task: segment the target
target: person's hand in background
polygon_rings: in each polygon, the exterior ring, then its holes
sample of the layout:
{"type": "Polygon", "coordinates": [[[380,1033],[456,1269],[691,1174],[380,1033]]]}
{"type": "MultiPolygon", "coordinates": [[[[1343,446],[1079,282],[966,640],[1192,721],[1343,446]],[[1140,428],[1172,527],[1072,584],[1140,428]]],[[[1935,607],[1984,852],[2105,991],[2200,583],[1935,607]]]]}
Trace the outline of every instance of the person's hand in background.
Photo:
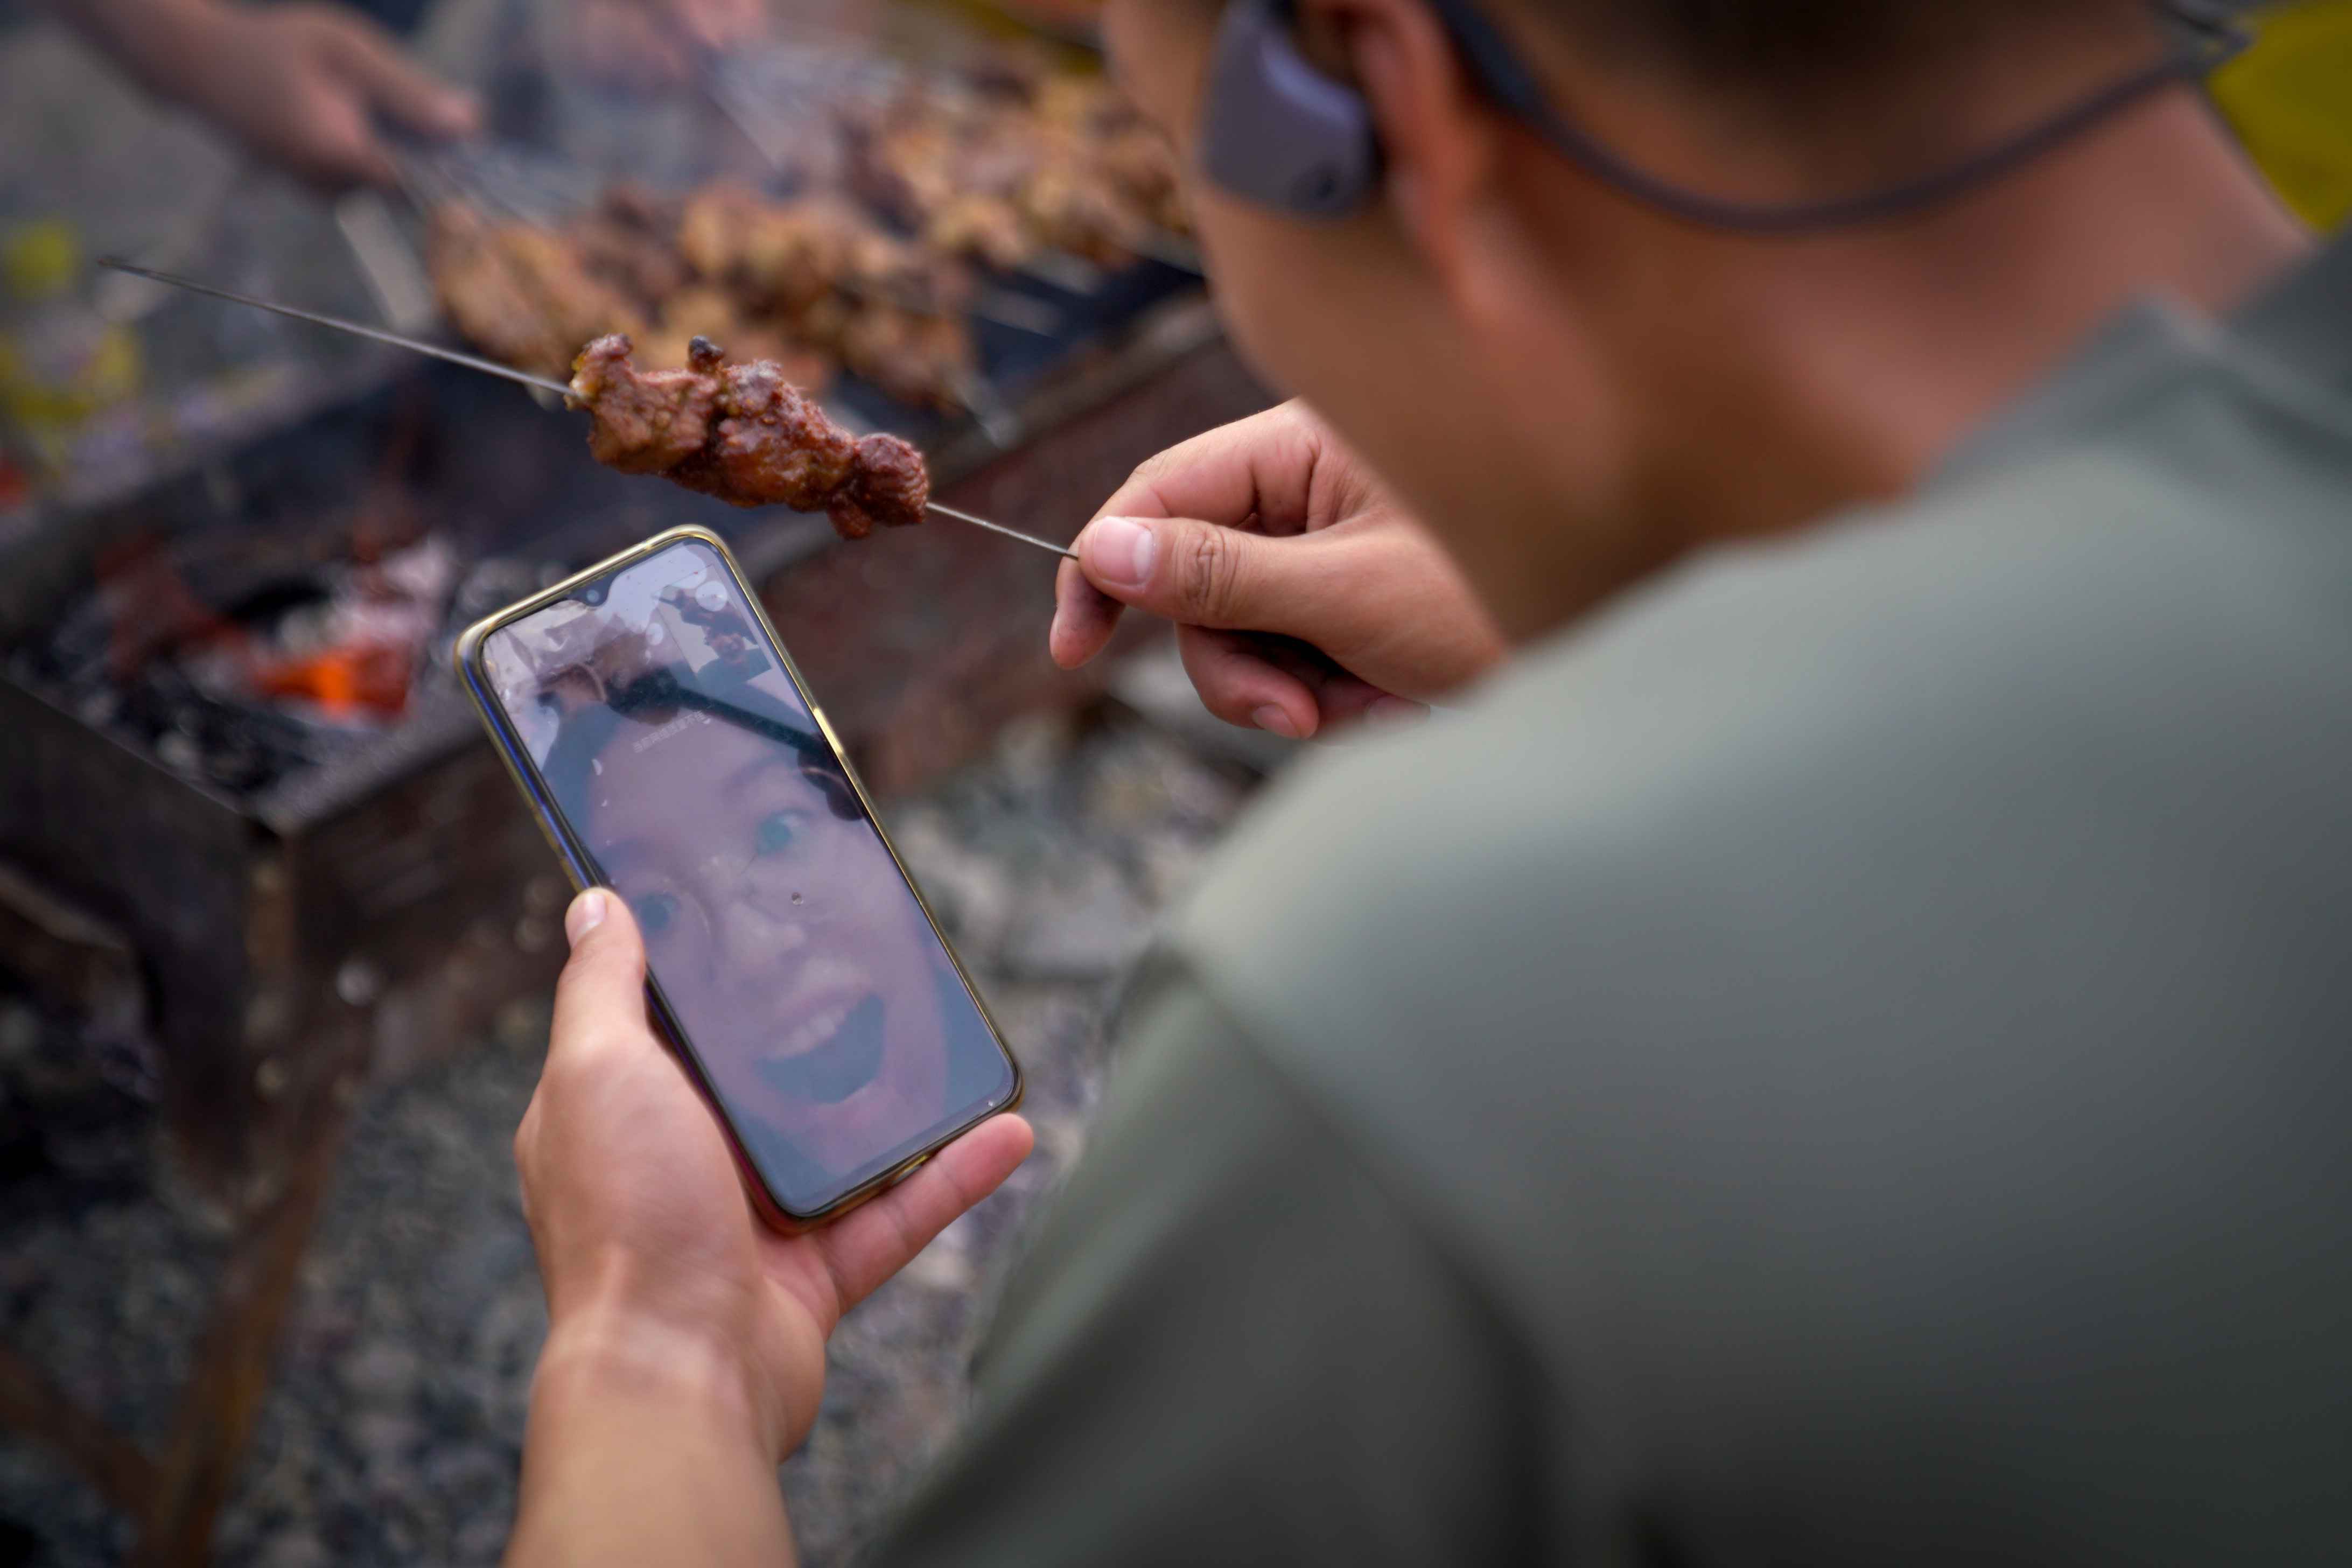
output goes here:
{"type": "Polygon", "coordinates": [[[764,34],[769,25],[768,0],[638,0],[651,9],[667,14],[685,33],[706,49],[715,50],[747,42],[764,34]]]}
{"type": "Polygon", "coordinates": [[[390,35],[361,16],[323,5],[245,5],[213,0],[80,0],[58,6],[59,16],[79,27],[152,92],[203,115],[258,155],[330,188],[361,183],[390,184],[398,174],[381,132],[387,125],[428,137],[460,137],[477,129],[479,114],[472,95],[439,82],[406,57],[390,35]]]}
{"type": "Polygon", "coordinates": [[[647,1021],[643,942],[624,900],[601,889],[581,895],[566,917],[573,951],[558,986],[547,1064],[515,1140],[524,1200],[548,1298],[550,1330],[533,1389],[521,1508],[509,1563],[790,1561],[773,1468],[807,1436],[824,1387],[825,1341],[843,1313],[904,1266],[947,1225],[993,1191],[1029,1153],[1033,1134],[1018,1116],[996,1116],[949,1146],[906,1180],[835,1222],[797,1237],[776,1235],[757,1219],[713,1112],[647,1021]]]}
{"type": "Polygon", "coordinates": [[[568,32],[571,59],[576,68],[594,80],[623,90],[650,94],[675,90],[688,85],[715,55],[762,37],[770,27],[767,0],[575,0],[568,32]]]}
{"type": "Polygon", "coordinates": [[[1106,647],[1125,605],[1175,620],[1184,666],[1208,710],[1229,722],[1300,739],[1359,716],[1406,715],[1485,672],[1505,651],[1500,635],[1444,551],[1311,412],[1294,401],[1194,437],[1150,459],[1107,501],[1076,542],[1079,559],[1061,565],[1049,647],[1057,664],[1076,668],[1106,647]]]}

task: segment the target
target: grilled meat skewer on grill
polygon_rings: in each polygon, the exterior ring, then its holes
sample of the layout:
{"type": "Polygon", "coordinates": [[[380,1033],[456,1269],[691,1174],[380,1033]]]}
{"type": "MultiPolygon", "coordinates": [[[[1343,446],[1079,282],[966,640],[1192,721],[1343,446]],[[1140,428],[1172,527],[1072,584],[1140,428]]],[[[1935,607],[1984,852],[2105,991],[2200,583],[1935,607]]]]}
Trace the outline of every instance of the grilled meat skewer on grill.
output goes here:
{"type": "Polygon", "coordinates": [[[781,504],[803,511],[824,510],[844,539],[864,538],[876,526],[910,526],[921,521],[929,501],[929,479],[922,458],[909,443],[886,434],[854,438],[787,380],[781,366],[771,361],[731,362],[706,338],[692,341],[685,370],[642,372],[632,363],[629,339],[614,333],[590,342],[575,361],[571,395],[592,416],[591,452],[598,460],[625,472],[662,475],[684,486],[743,507],[781,504]]]}
{"type": "Polygon", "coordinates": [[[1071,548],[929,500],[928,472],[919,452],[897,437],[871,436],[851,442],[771,363],[729,366],[721,351],[703,339],[691,342],[688,373],[640,373],[630,363],[628,340],[615,334],[591,343],[575,361],[575,379],[562,384],[509,365],[356,321],[237,292],[110,258],[99,258],[100,267],[389,344],[565,396],[573,406],[592,411],[592,453],[625,472],[664,473],[742,506],[772,500],[824,505],[845,537],[862,537],[877,524],[906,527],[930,510],[1065,558],[1076,559],[1071,548]]]}
{"type": "Polygon", "coordinates": [[[642,331],[643,320],[633,300],[595,276],[562,237],[522,223],[492,221],[471,206],[451,202],[435,209],[427,253],[437,289],[453,321],[467,338],[499,360],[536,373],[561,375],[576,344],[603,332],[642,331]]]}

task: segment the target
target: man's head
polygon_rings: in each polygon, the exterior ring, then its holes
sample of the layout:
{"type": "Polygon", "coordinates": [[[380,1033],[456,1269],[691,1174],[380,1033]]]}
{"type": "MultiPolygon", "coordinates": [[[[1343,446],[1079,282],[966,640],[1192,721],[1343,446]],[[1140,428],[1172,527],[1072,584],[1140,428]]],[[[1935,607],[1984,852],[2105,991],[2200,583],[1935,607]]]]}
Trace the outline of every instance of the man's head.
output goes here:
{"type": "MultiPolygon", "coordinates": [[[[1479,89],[1429,0],[1297,0],[1292,32],[1306,58],[1361,95],[1384,158],[1376,195],[1348,216],[1324,223],[1240,199],[1196,177],[1192,194],[1223,308],[1241,344],[1271,380],[1307,397],[1447,536],[1483,588],[1520,581],[1588,598],[1706,533],[1785,527],[1852,498],[1901,488],[1948,442],[1953,419],[1972,419],[2053,357],[2050,344],[2011,345],[1979,364],[1949,363],[1936,340],[1986,341],[1973,291],[2013,271],[2025,239],[1987,220],[2006,192],[2067,164],[2079,177],[2089,148],[2157,115],[2197,114],[2187,95],[2135,111],[1996,186],[1903,222],[1797,237],[1754,237],[1689,224],[1597,178],[1479,89]],[[1855,363],[1881,348],[1910,356],[1912,383],[1867,392],[1902,427],[1855,430],[1837,395],[1889,372],[1855,363]]],[[[2161,58],[2164,47],[2144,0],[1475,0],[1564,121],[1648,175],[1729,203],[1813,203],[1912,177],[1979,151],[2161,58]]],[[[1107,30],[1120,77],[1196,162],[1219,7],[1213,0],[1111,0],[1107,30]]],[[[2017,300],[2022,324],[2076,334],[2106,303],[2017,300]]],[[[1524,631],[1567,610],[1502,604],[1505,623],[1524,631]]]]}

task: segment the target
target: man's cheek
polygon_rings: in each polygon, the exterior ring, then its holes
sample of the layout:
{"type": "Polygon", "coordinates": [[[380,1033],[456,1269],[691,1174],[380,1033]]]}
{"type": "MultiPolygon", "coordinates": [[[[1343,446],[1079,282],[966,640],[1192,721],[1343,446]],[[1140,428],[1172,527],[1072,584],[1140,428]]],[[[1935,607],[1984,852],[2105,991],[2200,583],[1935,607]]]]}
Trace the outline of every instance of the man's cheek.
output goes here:
{"type": "Polygon", "coordinates": [[[1197,128],[1199,99],[1206,61],[1206,40],[1182,26],[1183,9],[1162,0],[1110,0],[1104,12],[1103,36],[1115,80],[1133,103],[1187,155],[1197,128]]]}
{"type": "Polygon", "coordinates": [[[1108,73],[1115,84],[1150,115],[1153,108],[1144,100],[1141,83],[1138,79],[1145,56],[1135,35],[1141,22],[1137,16],[1138,0],[1110,0],[1102,10],[1102,38],[1108,73]]]}
{"type": "Polygon", "coordinates": [[[1290,375],[1297,354],[1292,341],[1300,323],[1298,273],[1283,221],[1221,192],[1202,175],[1188,174],[1186,189],[1218,312],[1233,342],[1261,379],[1285,394],[1298,391],[1290,375]]]}

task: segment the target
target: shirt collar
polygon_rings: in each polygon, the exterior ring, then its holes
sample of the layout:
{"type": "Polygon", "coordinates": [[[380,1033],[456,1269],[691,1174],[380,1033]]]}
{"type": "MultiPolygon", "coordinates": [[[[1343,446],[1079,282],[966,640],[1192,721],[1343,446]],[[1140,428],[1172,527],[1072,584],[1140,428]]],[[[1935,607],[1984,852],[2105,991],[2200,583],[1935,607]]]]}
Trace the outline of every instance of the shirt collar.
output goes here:
{"type": "Polygon", "coordinates": [[[2177,301],[2151,296],[2119,311],[2053,378],[2006,406],[1940,464],[1932,483],[1940,486],[2060,447],[2131,392],[2200,359],[2249,353],[2336,397],[2352,397],[2352,230],[2346,231],[2226,322],[2216,321],[2177,301]]]}
{"type": "Polygon", "coordinates": [[[2352,395],[2352,228],[2325,245],[2318,253],[2240,314],[2232,328],[2235,334],[2305,380],[2341,395],[2352,395]]]}

